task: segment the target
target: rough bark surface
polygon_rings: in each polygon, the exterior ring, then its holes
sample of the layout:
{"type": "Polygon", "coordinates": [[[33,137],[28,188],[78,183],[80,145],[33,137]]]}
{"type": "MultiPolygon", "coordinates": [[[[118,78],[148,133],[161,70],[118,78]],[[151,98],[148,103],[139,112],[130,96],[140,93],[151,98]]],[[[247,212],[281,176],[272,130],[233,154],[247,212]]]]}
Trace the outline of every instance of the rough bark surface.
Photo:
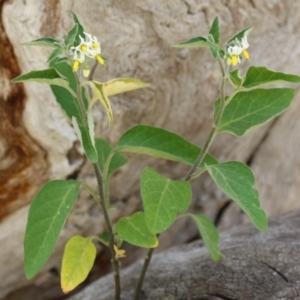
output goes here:
{"type": "MultiPolygon", "coordinates": [[[[251,59],[251,64],[291,73],[300,73],[296,62],[300,60],[300,1],[243,1],[150,0],[82,1],[0,0],[0,209],[0,265],[6,267],[0,268],[0,299],[12,291],[27,286],[44,290],[57,286],[62,250],[68,238],[75,234],[87,235],[101,233],[104,227],[99,209],[86,192],[81,192],[79,200],[66,225],[50,260],[36,277],[28,282],[23,273],[23,239],[29,203],[42,184],[48,180],[69,177],[85,180],[96,189],[96,183],[91,166],[86,162],[73,130],[56,103],[49,87],[40,84],[12,85],[9,81],[14,77],[32,70],[46,68],[49,49],[37,47],[22,47],[20,43],[33,40],[43,36],[55,37],[65,35],[73,24],[67,10],[73,10],[89,32],[98,37],[101,43],[103,55],[109,58],[105,67],[100,67],[96,70],[95,79],[103,81],[118,77],[135,77],[152,84],[150,88],[111,98],[116,122],[109,128],[105,115],[100,108],[95,110],[96,132],[114,145],[125,131],[138,123],[160,126],[182,135],[193,143],[202,146],[210,129],[213,103],[218,96],[220,73],[217,66],[206,49],[175,49],[171,45],[198,35],[206,35],[214,16],[219,15],[224,41],[237,31],[251,25],[256,25],[249,38],[251,59]]],[[[262,204],[270,217],[298,207],[298,196],[300,192],[300,177],[298,155],[300,147],[299,130],[300,100],[297,92],[292,108],[274,121],[240,139],[226,134],[220,134],[210,152],[221,161],[232,159],[244,161],[252,167],[256,176],[262,204]]],[[[171,178],[181,178],[187,170],[186,166],[152,158],[130,155],[130,162],[113,176],[111,185],[112,197],[117,209],[112,214],[113,221],[140,208],[139,191],[139,176],[145,165],[150,165],[171,178]]],[[[208,176],[204,176],[192,183],[194,189],[192,211],[206,214],[218,222],[218,227],[223,230],[248,221],[237,206],[218,191],[208,176]]],[[[196,228],[187,220],[180,220],[162,236],[160,250],[193,239],[197,234],[196,228]]],[[[108,262],[102,266],[101,275],[109,270],[108,262]]],[[[247,69],[247,63],[242,66],[242,70],[247,69]]],[[[51,299],[51,292],[45,299],[51,299]]],[[[142,256],[141,252],[134,257],[142,256]]]]}
{"type": "MultiPolygon", "coordinates": [[[[280,299],[300,299],[300,283],[299,279],[300,265],[300,233],[298,229],[300,225],[300,209],[286,214],[271,221],[269,231],[265,233],[259,232],[250,225],[246,225],[223,234],[221,240],[220,247],[226,258],[217,263],[212,262],[205,248],[201,242],[195,242],[191,244],[180,246],[154,256],[145,279],[141,300],[171,300],[230,299],[259,299],[263,300],[280,299]]],[[[67,299],[70,300],[88,300],[97,299],[108,300],[113,299],[113,277],[109,275],[95,282],[81,292],[67,299]]],[[[121,300],[133,300],[133,291],[143,262],[140,261],[122,271],[122,284],[124,292],[121,300]]]]}

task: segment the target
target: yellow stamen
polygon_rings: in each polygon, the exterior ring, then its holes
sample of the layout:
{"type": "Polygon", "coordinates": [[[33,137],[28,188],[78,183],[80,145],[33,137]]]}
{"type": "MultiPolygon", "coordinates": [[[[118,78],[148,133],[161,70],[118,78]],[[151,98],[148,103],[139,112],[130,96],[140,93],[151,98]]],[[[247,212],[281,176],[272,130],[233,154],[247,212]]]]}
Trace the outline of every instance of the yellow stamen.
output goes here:
{"type": "Polygon", "coordinates": [[[81,51],[86,52],[88,48],[85,44],[82,44],[80,47],[80,49],[81,51]]]}
{"type": "Polygon", "coordinates": [[[73,70],[74,72],[78,71],[78,70],[80,63],[78,60],[75,60],[73,64],[73,70]]]}
{"type": "Polygon", "coordinates": [[[121,258],[126,257],[125,250],[119,249],[118,248],[115,244],[114,246],[115,254],[115,258],[117,259],[121,258]]]}
{"type": "Polygon", "coordinates": [[[100,48],[100,47],[99,43],[95,42],[93,42],[92,45],[92,47],[96,49],[99,48],[100,48]]]}
{"type": "Polygon", "coordinates": [[[250,57],[250,56],[247,50],[244,49],[243,52],[244,57],[247,59],[251,58],[250,57]]]}
{"type": "Polygon", "coordinates": [[[104,64],[104,61],[102,57],[98,54],[96,57],[97,61],[101,64],[104,64]]]}
{"type": "Polygon", "coordinates": [[[234,67],[238,62],[238,56],[237,55],[233,55],[231,59],[231,62],[234,67]]]}

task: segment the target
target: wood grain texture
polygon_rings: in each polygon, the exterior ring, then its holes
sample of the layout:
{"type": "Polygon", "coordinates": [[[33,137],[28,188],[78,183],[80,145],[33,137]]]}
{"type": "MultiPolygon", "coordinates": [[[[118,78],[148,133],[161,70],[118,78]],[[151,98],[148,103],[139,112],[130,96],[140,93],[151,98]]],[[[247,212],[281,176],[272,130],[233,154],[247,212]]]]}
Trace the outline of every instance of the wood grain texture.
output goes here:
{"type": "MultiPolygon", "coordinates": [[[[201,242],[195,242],[191,244],[181,246],[153,256],[145,281],[142,292],[141,300],[157,300],[170,299],[174,300],[189,299],[208,299],[212,300],[223,299],[241,300],[246,299],[296,299],[300,297],[299,269],[300,257],[300,235],[298,229],[300,225],[300,211],[296,210],[277,218],[273,218],[268,232],[264,233],[256,231],[252,226],[246,225],[223,234],[221,239],[220,248],[226,257],[221,261],[217,263],[212,262],[206,250],[201,242]]],[[[67,298],[71,300],[77,300],[81,299],[90,300],[95,299],[100,296],[104,300],[113,299],[113,277],[109,275],[95,282],[85,289],[74,296],[67,298]]],[[[123,289],[122,300],[128,300],[133,298],[133,291],[142,265],[140,261],[122,271],[122,285],[123,289]]]]}
{"type": "MultiPolygon", "coordinates": [[[[6,265],[0,271],[0,298],[13,290],[28,284],[23,274],[22,243],[29,201],[45,180],[70,177],[88,181],[90,185],[96,188],[96,183],[91,166],[86,162],[73,130],[66,120],[47,86],[38,84],[12,85],[9,80],[18,74],[45,68],[49,50],[42,47],[24,47],[19,44],[44,36],[54,37],[65,35],[73,24],[67,10],[73,10],[88,30],[100,40],[103,55],[109,59],[104,67],[96,67],[95,80],[104,81],[117,77],[135,77],[152,84],[150,88],[111,97],[115,120],[112,126],[108,128],[106,116],[99,106],[95,109],[96,132],[114,144],[125,131],[138,123],[160,126],[179,134],[202,147],[210,129],[213,103],[218,96],[220,77],[217,64],[205,49],[175,49],[171,45],[198,35],[206,35],[210,24],[215,16],[219,15],[223,42],[237,31],[251,25],[256,25],[249,37],[251,61],[252,65],[263,65],[271,69],[299,74],[300,47],[299,26],[300,3],[296,1],[241,1],[151,0],[103,1],[89,0],[83,5],[81,1],[70,0],[58,1],[5,1],[1,0],[0,101],[0,158],[0,180],[6,183],[0,185],[0,199],[9,199],[1,202],[1,210],[6,211],[0,224],[0,243],[5,246],[0,249],[0,265],[6,265]],[[12,252],[14,258],[11,264],[5,264],[12,252]]],[[[275,215],[298,207],[299,181],[299,143],[298,135],[299,93],[297,93],[292,108],[272,122],[240,139],[221,133],[212,146],[211,153],[221,161],[232,159],[244,161],[252,167],[257,178],[257,187],[261,194],[262,204],[269,216],[275,215]]],[[[162,173],[173,178],[181,178],[188,169],[184,165],[141,156],[129,155],[130,163],[115,174],[111,184],[112,199],[117,208],[112,214],[113,220],[141,208],[138,197],[140,173],[146,165],[150,165],[162,173]]],[[[100,212],[94,204],[87,193],[83,192],[76,208],[72,214],[52,258],[39,275],[29,283],[42,287],[47,281],[57,285],[57,278],[49,270],[59,268],[62,249],[67,239],[75,233],[94,234],[101,232],[104,223],[98,224],[100,212]]],[[[192,207],[193,212],[205,213],[217,222],[220,229],[224,230],[248,221],[237,206],[218,191],[208,176],[204,176],[192,182],[194,193],[192,207]]],[[[197,234],[196,228],[188,221],[179,221],[162,236],[161,249],[193,239],[197,234]]],[[[243,73],[249,65],[247,61],[241,68],[243,73]]]]}

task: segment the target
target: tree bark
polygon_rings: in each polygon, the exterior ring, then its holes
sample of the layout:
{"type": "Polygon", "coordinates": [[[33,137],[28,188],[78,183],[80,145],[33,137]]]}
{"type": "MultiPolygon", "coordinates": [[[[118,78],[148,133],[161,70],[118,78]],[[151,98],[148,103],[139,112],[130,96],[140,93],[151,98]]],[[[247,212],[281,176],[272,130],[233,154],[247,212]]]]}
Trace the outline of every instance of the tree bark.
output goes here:
{"type": "MultiPolygon", "coordinates": [[[[133,77],[152,83],[150,88],[120,95],[111,98],[115,121],[110,128],[100,107],[95,110],[96,134],[105,138],[114,145],[124,132],[138,123],[160,126],[177,133],[201,147],[210,129],[214,102],[219,96],[220,73],[216,62],[212,60],[207,49],[177,49],[170,46],[195,36],[206,35],[214,16],[219,15],[223,42],[239,30],[252,25],[256,25],[249,37],[251,59],[250,63],[289,73],[300,73],[296,62],[300,60],[300,4],[296,1],[229,1],[159,0],[95,1],[55,0],[39,1],[0,0],[0,164],[0,244],[0,266],[0,298],[17,289],[29,285],[43,289],[50,282],[57,286],[58,278],[54,274],[59,272],[63,248],[67,240],[74,234],[91,235],[105,230],[100,210],[87,193],[82,192],[59,240],[52,257],[38,275],[28,283],[23,272],[23,240],[29,203],[42,184],[51,179],[76,178],[87,181],[96,190],[96,183],[91,166],[86,160],[72,128],[58,106],[48,86],[35,83],[12,85],[10,80],[14,77],[32,70],[46,68],[50,49],[35,47],[23,47],[20,43],[46,36],[53,37],[64,36],[73,25],[68,10],[73,10],[88,31],[97,36],[101,43],[103,55],[108,58],[105,67],[98,67],[95,73],[95,80],[104,81],[118,77],[133,77]]],[[[245,162],[253,169],[257,179],[257,187],[261,195],[262,207],[266,209],[269,217],[298,207],[298,196],[300,192],[298,155],[300,146],[298,137],[300,102],[297,92],[292,108],[274,121],[239,139],[227,134],[220,134],[212,146],[211,152],[219,161],[238,160],[245,162]]],[[[116,209],[111,216],[113,220],[141,209],[139,194],[139,176],[145,166],[149,165],[171,178],[182,178],[187,170],[187,165],[141,156],[129,155],[130,163],[122,168],[113,176],[110,188],[116,209]]],[[[209,176],[205,175],[193,182],[193,201],[191,209],[197,213],[203,213],[214,219],[221,231],[249,221],[237,206],[216,189],[209,176]]],[[[197,234],[197,230],[190,221],[180,220],[161,237],[160,250],[193,239],[197,234]]],[[[246,61],[241,67],[242,74],[250,64],[246,61]]],[[[108,263],[101,268],[108,271],[108,263]]]]}
{"type": "MultiPolygon", "coordinates": [[[[216,263],[211,260],[206,249],[200,241],[177,247],[153,256],[152,261],[145,279],[141,300],[157,300],[170,299],[174,300],[191,299],[259,299],[263,300],[288,299],[300,299],[300,291],[299,273],[300,269],[300,234],[299,230],[300,222],[300,209],[271,220],[268,232],[258,232],[253,226],[247,225],[222,234],[220,246],[221,250],[225,255],[224,259],[216,263]]],[[[83,299],[88,300],[97,299],[108,300],[113,299],[113,277],[109,275],[95,282],[68,300],[78,300],[83,299]]],[[[122,281],[123,291],[122,300],[128,300],[133,299],[133,291],[141,269],[142,261],[138,262],[122,271],[122,281]]]]}

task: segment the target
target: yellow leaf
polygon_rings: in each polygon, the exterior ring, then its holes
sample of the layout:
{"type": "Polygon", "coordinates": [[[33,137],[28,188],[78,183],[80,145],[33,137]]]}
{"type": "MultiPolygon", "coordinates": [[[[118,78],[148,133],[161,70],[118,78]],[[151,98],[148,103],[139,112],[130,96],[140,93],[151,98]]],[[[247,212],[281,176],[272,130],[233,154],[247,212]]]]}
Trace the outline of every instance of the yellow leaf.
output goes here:
{"type": "Polygon", "coordinates": [[[62,263],[61,276],[61,287],[64,293],[68,293],[78,286],[79,284],[85,280],[89,273],[94,263],[96,255],[96,248],[90,238],[86,238],[77,235],[71,238],[68,242],[65,247],[62,263]]]}
{"type": "Polygon", "coordinates": [[[110,125],[113,121],[113,115],[111,107],[110,102],[105,92],[104,88],[104,84],[94,81],[90,81],[86,83],[91,87],[91,88],[93,92],[93,98],[92,102],[89,107],[90,109],[93,104],[95,99],[99,100],[100,102],[103,106],[104,107],[109,119],[109,121],[110,125]]]}
{"type": "Polygon", "coordinates": [[[146,83],[136,79],[130,78],[116,78],[104,83],[104,90],[106,95],[108,96],[115,95],[121,93],[147,87],[151,86],[150,85],[149,83],[146,83]]]}

